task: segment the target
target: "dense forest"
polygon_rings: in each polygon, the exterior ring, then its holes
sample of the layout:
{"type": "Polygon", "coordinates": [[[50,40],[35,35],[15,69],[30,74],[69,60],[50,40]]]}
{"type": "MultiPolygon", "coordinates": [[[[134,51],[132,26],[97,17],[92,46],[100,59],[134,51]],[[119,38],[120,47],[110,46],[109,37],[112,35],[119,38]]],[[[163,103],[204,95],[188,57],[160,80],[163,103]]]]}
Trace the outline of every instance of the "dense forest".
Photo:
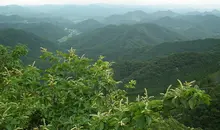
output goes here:
{"type": "Polygon", "coordinates": [[[220,29],[220,11],[216,10],[203,12],[178,12],[164,9],[152,11],[141,8],[134,9],[128,8],[97,6],[58,5],[26,6],[9,5],[0,7],[0,105],[0,130],[7,130],[123,130],[220,130],[220,124],[220,29]]]}

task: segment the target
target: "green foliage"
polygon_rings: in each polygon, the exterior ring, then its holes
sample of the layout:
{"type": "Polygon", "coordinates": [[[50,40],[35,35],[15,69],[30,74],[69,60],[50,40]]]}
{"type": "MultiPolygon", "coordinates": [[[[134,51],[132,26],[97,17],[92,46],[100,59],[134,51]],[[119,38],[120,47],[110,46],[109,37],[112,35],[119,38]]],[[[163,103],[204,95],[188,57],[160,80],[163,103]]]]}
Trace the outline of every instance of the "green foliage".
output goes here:
{"type": "Polygon", "coordinates": [[[220,93],[219,95],[220,91],[218,76],[219,78],[219,72],[216,72],[216,73],[208,75],[207,77],[201,80],[199,84],[200,84],[201,89],[204,89],[211,97],[211,103],[209,106],[205,106],[201,105],[195,109],[191,111],[188,110],[184,111],[182,115],[176,118],[177,119],[182,122],[188,126],[195,127],[200,127],[206,130],[216,130],[220,129],[220,123],[219,119],[220,115],[220,93]],[[206,122],[209,121],[209,123],[206,122]]]}
{"type": "Polygon", "coordinates": [[[205,91],[203,90],[198,90],[198,86],[194,86],[193,88],[192,83],[194,82],[189,83],[187,82],[183,85],[179,80],[180,86],[178,88],[174,89],[170,89],[170,86],[168,89],[165,95],[165,99],[164,100],[165,104],[165,108],[173,109],[174,108],[179,108],[183,107],[184,108],[188,108],[193,109],[200,104],[210,104],[210,96],[205,94],[205,91]]]}
{"type": "MultiPolygon", "coordinates": [[[[4,81],[0,83],[1,84],[0,107],[0,129],[32,129],[37,127],[43,129],[59,129],[64,130],[71,129],[75,130],[84,129],[89,129],[94,130],[98,129],[102,130],[106,129],[119,130],[141,130],[148,129],[152,130],[159,129],[174,129],[185,130],[190,129],[175,120],[166,108],[168,103],[174,106],[181,106],[177,100],[183,100],[183,102],[187,102],[192,109],[202,103],[209,104],[210,97],[198,88],[191,85],[191,83],[181,85],[175,89],[168,89],[166,93],[158,100],[153,99],[153,97],[149,97],[145,88],[145,96],[138,96],[136,102],[130,102],[126,96],[126,91],[117,88],[118,82],[113,79],[113,72],[111,68],[111,63],[104,61],[102,56],[96,61],[92,61],[87,58],[77,56],[72,48],[68,53],[65,53],[58,51],[54,54],[46,49],[42,48],[43,55],[40,57],[51,62],[51,67],[45,70],[41,70],[34,66],[34,64],[20,68],[8,69],[2,73],[4,76],[4,81]],[[194,99],[189,101],[188,99],[194,99]],[[166,117],[162,115],[167,115],[166,117]]],[[[129,88],[133,88],[136,82],[132,80],[126,87],[129,88]]],[[[16,54],[24,54],[22,53],[13,53],[16,54]]]]}
{"type": "Polygon", "coordinates": [[[1,60],[0,69],[0,80],[1,82],[3,78],[2,73],[3,72],[7,70],[17,69],[22,67],[21,65],[21,61],[20,59],[21,57],[26,55],[28,51],[27,50],[26,46],[22,45],[18,45],[13,48],[13,49],[9,47],[5,47],[1,45],[0,46],[0,62],[1,60]]]}

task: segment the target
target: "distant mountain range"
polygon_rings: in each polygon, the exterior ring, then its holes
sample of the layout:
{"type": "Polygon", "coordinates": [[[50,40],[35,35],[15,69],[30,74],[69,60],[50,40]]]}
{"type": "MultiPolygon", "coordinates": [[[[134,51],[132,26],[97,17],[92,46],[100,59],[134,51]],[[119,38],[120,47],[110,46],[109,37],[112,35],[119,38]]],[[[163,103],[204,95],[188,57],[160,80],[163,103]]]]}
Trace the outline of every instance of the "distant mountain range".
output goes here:
{"type": "Polygon", "coordinates": [[[155,58],[168,56],[174,54],[187,52],[191,53],[190,52],[204,53],[209,52],[218,52],[220,49],[220,40],[218,39],[205,39],[201,40],[201,39],[199,40],[186,41],[174,42],[166,42],[155,46],[150,49],[144,53],[140,53],[136,55],[139,55],[134,59],[141,61],[141,60],[145,60],[154,59],[155,58]]]}
{"type": "Polygon", "coordinates": [[[193,9],[181,7],[172,8],[172,10],[167,10],[166,8],[159,6],[130,6],[116,5],[96,4],[92,4],[90,5],[44,5],[26,6],[10,5],[4,6],[0,6],[0,14],[9,15],[17,15],[29,17],[35,16],[36,17],[52,17],[50,16],[57,17],[64,17],[73,20],[80,20],[92,18],[98,19],[102,19],[104,17],[116,14],[122,14],[127,12],[131,12],[135,10],[142,10],[148,13],[154,13],[151,15],[154,15],[158,17],[170,16],[174,16],[177,14],[173,12],[183,13],[182,14],[188,11],[187,15],[188,14],[191,15],[191,14],[195,15],[199,14],[212,14],[220,16],[220,14],[218,10],[206,11],[195,11],[195,9],[193,9]],[[183,11],[177,11],[179,10],[185,10],[183,11]],[[152,12],[157,12],[155,13],[152,12]]]}
{"type": "Polygon", "coordinates": [[[100,55],[104,55],[109,59],[114,59],[120,55],[122,55],[127,51],[132,48],[132,49],[145,47],[146,46],[150,46],[164,42],[173,41],[177,41],[184,40],[184,37],[175,32],[157,25],[155,24],[136,24],[134,25],[120,25],[118,26],[114,25],[110,25],[102,28],[96,29],[90,32],[79,35],[70,39],[65,43],[63,45],[66,47],[72,47],[76,49],[77,49],[80,54],[85,54],[94,58],[100,55]]]}
{"type": "Polygon", "coordinates": [[[9,22],[14,23],[19,22],[23,22],[26,20],[24,18],[18,15],[10,15],[8,16],[4,15],[0,15],[0,23],[7,23],[9,22]]]}
{"type": "Polygon", "coordinates": [[[219,38],[220,36],[219,29],[220,31],[220,25],[219,27],[220,21],[220,17],[213,15],[182,15],[184,16],[170,17],[165,17],[158,19],[152,22],[154,23],[164,27],[168,28],[181,34],[184,36],[196,40],[194,39],[213,38],[219,38]]]}
{"type": "MultiPolygon", "coordinates": [[[[151,11],[147,12],[147,10],[141,10],[131,11],[136,8],[125,9],[129,11],[123,14],[125,11],[115,11],[116,13],[112,15],[99,15],[99,13],[89,14],[86,16],[81,14],[75,14],[76,12],[81,10],[84,15],[86,11],[81,9],[87,8],[93,10],[93,12],[98,12],[99,9],[104,8],[108,10],[114,9],[107,6],[102,7],[97,5],[86,6],[66,5],[56,5],[48,6],[50,5],[40,6],[21,6],[12,5],[8,6],[0,6],[0,23],[49,23],[58,26],[63,30],[59,30],[60,34],[66,34],[58,38],[60,35],[56,34],[54,38],[49,37],[44,34],[50,40],[54,41],[59,39],[68,35],[62,31],[67,28],[70,29],[74,29],[81,33],[88,32],[98,28],[113,24],[116,25],[126,24],[133,25],[131,24],[150,23],[157,24],[164,27],[192,40],[198,39],[211,38],[220,38],[220,11],[216,10],[209,11],[203,12],[189,12],[184,14],[182,13],[177,13],[171,10],[161,10],[153,12],[151,11]],[[78,15],[82,15],[82,18],[78,18],[77,19],[78,15]],[[31,14],[29,16],[25,13],[31,14]],[[101,17],[96,17],[98,15],[101,17]]],[[[48,32],[52,34],[56,33],[53,28],[51,29],[47,28],[48,32]]]]}
{"type": "Polygon", "coordinates": [[[81,32],[88,32],[98,28],[104,27],[105,25],[98,21],[93,19],[88,19],[74,24],[69,28],[73,28],[81,32]]]}
{"type": "Polygon", "coordinates": [[[132,24],[139,23],[152,22],[154,20],[164,17],[174,17],[180,15],[169,10],[167,11],[159,11],[151,13],[147,13],[143,11],[139,10],[136,11],[133,11],[125,13],[126,14],[116,15],[112,15],[108,17],[106,17],[103,21],[103,23],[110,24],[132,24]]]}
{"type": "Polygon", "coordinates": [[[45,39],[55,42],[57,42],[57,40],[69,34],[69,32],[65,31],[64,28],[60,27],[59,25],[55,25],[51,23],[44,23],[38,22],[40,23],[0,23],[0,29],[9,29],[7,28],[21,29],[25,31],[33,33],[38,36],[45,39]]]}

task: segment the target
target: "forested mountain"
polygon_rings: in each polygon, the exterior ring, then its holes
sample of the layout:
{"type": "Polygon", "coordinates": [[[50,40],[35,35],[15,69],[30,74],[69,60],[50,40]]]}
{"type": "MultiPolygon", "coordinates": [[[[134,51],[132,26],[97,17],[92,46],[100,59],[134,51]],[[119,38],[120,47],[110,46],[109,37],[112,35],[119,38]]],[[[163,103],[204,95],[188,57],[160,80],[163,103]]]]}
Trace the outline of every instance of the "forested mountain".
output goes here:
{"type": "Polygon", "coordinates": [[[220,36],[219,29],[219,25],[220,17],[213,15],[179,15],[181,16],[173,17],[165,17],[158,19],[152,22],[161,26],[166,27],[172,30],[176,31],[181,34],[188,38],[193,39],[210,38],[219,38],[220,36]]]}
{"type": "Polygon", "coordinates": [[[138,11],[134,11],[126,13],[122,15],[112,15],[108,17],[105,18],[103,22],[103,23],[108,24],[133,24],[140,22],[148,17],[149,17],[149,15],[143,11],[137,10],[138,11]]]}
{"type": "Polygon", "coordinates": [[[220,11],[216,9],[212,9],[214,10],[206,11],[194,11],[196,10],[192,11],[188,11],[187,13],[184,14],[189,15],[213,15],[220,16],[220,11]]]}
{"type": "Polygon", "coordinates": [[[150,46],[169,41],[177,41],[182,40],[185,38],[184,37],[168,29],[159,26],[154,24],[137,24],[133,25],[120,25],[118,26],[114,25],[110,25],[78,36],[71,39],[67,41],[65,46],[70,47],[74,47],[72,48],[77,49],[80,54],[84,53],[90,57],[96,57],[100,55],[105,55],[107,59],[116,59],[125,52],[130,50],[142,48],[146,46],[150,46]]]}
{"type": "Polygon", "coordinates": [[[175,17],[181,15],[170,10],[165,10],[167,11],[158,11],[151,13],[152,17],[154,17],[154,19],[156,19],[164,17],[175,17]]]}
{"type": "Polygon", "coordinates": [[[17,15],[10,15],[8,16],[4,15],[0,15],[0,23],[3,23],[8,22],[6,23],[10,22],[8,23],[13,22],[23,22],[25,19],[17,15]]]}
{"type": "Polygon", "coordinates": [[[210,19],[210,21],[214,19],[218,19],[219,17],[215,15],[211,14],[207,14],[203,15],[201,14],[197,14],[199,15],[182,15],[175,17],[177,18],[192,22],[193,23],[200,23],[204,21],[209,21],[210,19]]]}
{"type": "Polygon", "coordinates": [[[25,31],[33,33],[36,35],[45,39],[47,39],[54,42],[57,42],[57,40],[69,34],[69,32],[65,31],[64,28],[61,27],[57,25],[55,25],[51,23],[43,23],[39,22],[41,23],[0,23],[0,28],[3,29],[11,28],[24,30],[25,31]]]}
{"type": "Polygon", "coordinates": [[[134,59],[138,60],[142,60],[151,59],[158,57],[162,57],[167,56],[173,54],[181,53],[186,52],[218,52],[220,49],[220,39],[205,39],[201,40],[184,41],[176,42],[166,42],[155,46],[148,50],[143,53],[139,53],[138,56],[134,59]]]}
{"type": "Polygon", "coordinates": [[[158,94],[158,92],[164,92],[166,87],[170,85],[171,84],[175,84],[177,79],[184,81],[199,80],[206,77],[208,74],[213,73],[219,70],[219,57],[220,55],[217,53],[194,53],[190,53],[174,54],[167,57],[161,58],[151,61],[144,63],[140,62],[134,63],[127,64],[129,63],[122,63],[124,62],[115,65],[115,67],[116,77],[119,79],[123,79],[124,83],[125,83],[130,80],[133,79],[137,81],[137,86],[135,91],[130,92],[130,94],[136,94],[141,93],[143,88],[147,88],[148,90],[152,92],[153,95],[158,94]],[[131,67],[133,68],[131,69],[127,69],[131,67]],[[130,70],[131,72],[128,71],[130,70]],[[126,76],[124,77],[121,76],[126,76]]]}
{"type": "Polygon", "coordinates": [[[171,83],[175,83],[176,79],[186,80],[199,80],[205,77],[209,74],[213,73],[219,70],[218,66],[219,62],[220,39],[203,39],[205,40],[200,40],[177,42],[166,42],[155,46],[145,51],[146,52],[135,53],[134,52],[135,56],[131,57],[130,61],[124,61],[122,60],[114,65],[115,72],[115,78],[119,80],[124,79],[126,82],[126,79],[137,79],[137,86],[141,88],[147,87],[151,89],[155,90],[155,92],[159,91],[163,91],[163,87],[156,87],[159,86],[166,86],[171,83]]]}
{"type": "Polygon", "coordinates": [[[44,5],[26,6],[10,5],[4,6],[0,6],[0,14],[4,14],[8,15],[15,14],[23,16],[33,17],[31,16],[39,17],[43,17],[47,16],[48,17],[52,16],[59,17],[64,17],[70,20],[76,21],[90,18],[102,19],[105,17],[115,14],[120,14],[125,13],[130,11],[143,9],[146,11],[151,10],[144,7],[135,6],[131,7],[122,7],[119,5],[92,4],[90,5],[44,5]]]}
{"type": "Polygon", "coordinates": [[[0,6],[0,14],[7,15],[13,15],[28,16],[32,16],[38,14],[32,10],[31,10],[26,7],[24,7],[16,5],[8,5],[6,6],[0,6]]]}
{"type": "Polygon", "coordinates": [[[64,27],[68,27],[73,25],[73,22],[72,21],[62,17],[45,16],[37,17],[36,16],[30,17],[25,17],[25,16],[23,17],[19,15],[15,14],[14,15],[12,14],[13,15],[0,14],[0,23],[8,24],[11,23],[22,23],[26,24],[31,23],[50,23],[64,27]]]}
{"type": "Polygon", "coordinates": [[[130,12],[120,15],[113,15],[106,18],[103,22],[103,23],[108,24],[114,24],[118,25],[123,24],[127,24],[148,23],[153,23],[170,29],[179,33],[184,36],[189,38],[193,40],[197,39],[206,38],[220,38],[219,29],[220,18],[219,15],[214,15],[217,13],[208,12],[210,13],[206,13],[198,12],[198,13],[183,15],[185,14],[179,14],[169,10],[167,11],[159,11],[151,13],[147,13],[142,11],[136,11],[130,12]]]}
{"type": "Polygon", "coordinates": [[[216,37],[217,34],[212,32],[208,30],[203,26],[201,24],[192,22],[189,20],[177,18],[165,17],[158,19],[153,21],[153,23],[157,24],[161,26],[165,27],[177,32],[190,39],[194,40],[203,38],[207,38],[216,37]]]}
{"type": "Polygon", "coordinates": [[[81,32],[88,32],[98,28],[104,27],[105,25],[96,20],[92,19],[89,19],[82,21],[73,25],[71,28],[76,29],[81,32]]]}
{"type": "Polygon", "coordinates": [[[163,17],[153,21],[153,23],[158,24],[158,25],[170,28],[177,29],[175,30],[181,29],[183,30],[188,28],[194,25],[190,20],[178,18],[166,16],[167,17],[163,17]]]}
{"type": "Polygon", "coordinates": [[[35,23],[31,24],[23,25],[23,27],[19,27],[17,28],[22,29],[28,32],[34,33],[34,34],[39,36],[45,39],[47,39],[54,42],[57,42],[57,40],[69,34],[69,32],[64,30],[64,28],[59,27],[61,26],[54,25],[50,23],[35,23]]]}
{"type": "Polygon", "coordinates": [[[158,19],[165,17],[174,17],[180,15],[169,10],[167,11],[159,11],[151,13],[147,13],[143,11],[139,10],[135,10],[137,11],[133,11],[120,15],[112,15],[106,18],[105,18],[103,23],[110,24],[131,24],[142,23],[151,22],[158,19]]]}
{"type": "Polygon", "coordinates": [[[22,30],[10,29],[3,29],[5,30],[0,30],[0,43],[3,45],[7,46],[14,47],[18,44],[22,44],[26,45],[29,49],[28,57],[33,59],[34,58],[39,58],[40,54],[41,56],[40,48],[42,47],[47,48],[52,51],[56,50],[59,48],[54,43],[47,40],[43,39],[38,36],[34,35],[36,34],[26,32],[22,30]]]}

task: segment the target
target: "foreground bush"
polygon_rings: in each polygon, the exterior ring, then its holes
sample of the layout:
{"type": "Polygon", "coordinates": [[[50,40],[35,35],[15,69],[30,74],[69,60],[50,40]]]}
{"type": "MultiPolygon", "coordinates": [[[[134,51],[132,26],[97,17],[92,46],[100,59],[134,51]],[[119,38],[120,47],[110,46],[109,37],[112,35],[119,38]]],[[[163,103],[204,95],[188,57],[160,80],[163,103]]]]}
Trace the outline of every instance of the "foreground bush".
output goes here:
{"type": "MultiPolygon", "coordinates": [[[[0,129],[5,129],[9,130],[18,129],[30,129],[71,130],[144,130],[164,130],[182,130],[191,129],[176,121],[172,116],[173,111],[178,112],[177,114],[181,114],[181,111],[185,109],[193,109],[202,104],[210,104],[210,97],[191,82],[182,84],[179,80],[180,85],[173,89],[169,87],[166,93],[160,95],[162,96],[156,99],[148,96],[146,89],[145,92],[145,96],[138,96],[136,102],[130,102],[126,96],[127,94],[125,90],[116,89],[119,83],[113,79],[113,72],[111,68],[111,63],[104,61],[102,56],[97,61],[93,61],[87,58],[77,56],[72,48],[68,53],[64,53],[57,51],[56,55],[43,48],[42,49],[43,54],[41,58],[51,62],[51,67],[45,70],[40,70],[33,64],[28,66],[9,68],[6,65],[1,73],[3,80],[0,84],[1,88],[0,103],[0,129]]],[[[136,81],[131,80],[125,87],[129,89],[134,89],[136,81]]]]}

